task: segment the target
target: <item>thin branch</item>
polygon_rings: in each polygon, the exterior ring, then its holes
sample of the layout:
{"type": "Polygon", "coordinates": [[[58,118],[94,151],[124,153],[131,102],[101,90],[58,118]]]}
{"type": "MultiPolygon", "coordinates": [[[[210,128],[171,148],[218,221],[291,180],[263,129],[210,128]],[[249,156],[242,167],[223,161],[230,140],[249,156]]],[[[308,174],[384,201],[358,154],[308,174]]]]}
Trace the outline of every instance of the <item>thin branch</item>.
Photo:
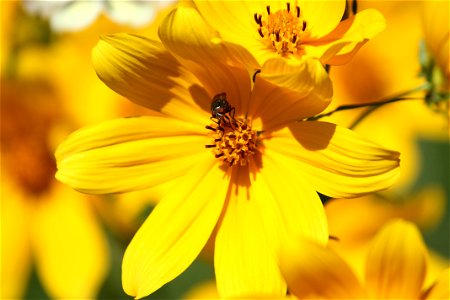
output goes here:
{"type": "MultiPolygon", "coordinates": [[[[413,97],[407,97],[405,96],[419,91],[426,90],[429,88],[429,84],[426,83],[418,87],[409,91],[401,93],[393,97],[388,98],[380,101],[368,103],[363,103],[343,105],[338,107],[334,110],[327,113],[321,114],[311,117],[305,120],[314,121],[324,117],[330,116],[336,112],[346,110],[361,108],[366,107],[370,107],[370,109],[364,114],[363,118],[365,117],[377,108],[383,105],[396,102],[408,100],[417,100],[423,98],[413,97]]],[[[362,119],[358,120],[358,124],[362,119]]],[[[357,125],[352,125],[355,126],[357,125]]]]}

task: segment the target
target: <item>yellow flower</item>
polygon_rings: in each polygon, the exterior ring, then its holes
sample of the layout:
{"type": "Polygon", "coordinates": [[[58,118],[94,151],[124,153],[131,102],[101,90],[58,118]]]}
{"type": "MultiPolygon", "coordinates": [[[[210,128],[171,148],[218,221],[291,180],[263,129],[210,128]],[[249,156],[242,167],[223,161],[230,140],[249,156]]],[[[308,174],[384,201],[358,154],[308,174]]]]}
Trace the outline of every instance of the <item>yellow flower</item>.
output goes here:
{"type": "Polygon", "coordinates": [[[426,249],[419,231],[414,224],[401,220],[396,220],[387,224],[377,235],[372,242],[367,255],[365,274],[365,285],[361,284],[351,269],[339,255],[317,243],[305,240],[293,242],[286,245],[280,254],[280,262],[281,270],[286,279],[290,291],[299,298],[305,298],[312,299],[316,298],[339,299],[359,298],[378,299],[449,299],[449,273],[450,269],[446,269],[431,287],[423,287],[426,270],[426,249]]]}
{"type": "Polygon", "coordinates": [[[346,1],[271,1],[267,0],[253,1],[201,1],[194,1],[198,9],[207,22],[220,32],[220,35],[226,40],[241,45],[250,51],[256,58],[260,64],[270,58],[281,57],[297,60],[305,56],[319,57],[323,64],[339,65],[348,62],[362,45],[385,28],[385,21],[382,15],[375,9],[367,9],[349,17],[346,21],[341,21],[345,9],[346,1]]]}
{"type": "Polygon", "coordinates": [[[216,40],[214,31],[210,31],[194,8],[181,6],[166,17],[160,28],[160,36],[167,50],[161,43],[134,35],[119,34],[104,37],[93,50],[93,61],[98,75],[109,87],[136,103],[158,112],[158,116],[134,117],[113,120],[77,131],[61,144],[56,153],[58,164],[57,178],[80,191],[90,193],[114,193],[132,191],[159,185],[171,181],[171,189],[161,200],[131,241],[124,256],[122,279],[125,292],[138,298],[148,295],[183,272],[197,256],[215,229],[215,270],[219,293],[225,297],[252,295],[280,296],[285,294],[286,286],[275,261],[275,253],[289,236],[306,236],[322,244],[328,240],[326,220],[321,202],[316,191],[334,197],[350,197],[389,187],[398,175],[399,153],[385,150],[347,129],[324,122],[297,121],[316,114],[328,105],[332,91],[327,74],[318,60],[307,60],[294,67],[281,60],[267,61],[254,79],[243,66],[241,53],[216,40]],[[211,118],[211,103],[215,114],[216,118],[211,118]]]}
{"type": "Polygon", "coordinates": [[[61,123],[60,116],[61,111],[51,86],[39,82],[7,81],[2,79],[1,108],[1,144],[2,166],[1,197],[2,201],[1,218],[1,250],[2,254],[1,273],[1,299],[16,299],[22,297],[28,281],[32,265],[36,266],[37,274],[47,294],[53,298],[91,298],[95,297],[106,274],[108,255],[106,242],[92,208],[86,198],[63,185],[54,179],[56,167],[49,140],[54,132],[61,123]]]}

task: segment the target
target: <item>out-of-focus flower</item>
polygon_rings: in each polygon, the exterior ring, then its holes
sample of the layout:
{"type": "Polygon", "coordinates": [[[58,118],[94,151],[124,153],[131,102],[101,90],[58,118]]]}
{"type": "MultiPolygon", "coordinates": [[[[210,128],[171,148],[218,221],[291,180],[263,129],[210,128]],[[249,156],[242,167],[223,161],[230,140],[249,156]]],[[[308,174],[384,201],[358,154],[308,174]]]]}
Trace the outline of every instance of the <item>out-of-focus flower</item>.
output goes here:
{"type": "Polygon", "coordinates": [[[49,19],[52,29],[57,32],[72,31],[78,31],[88,26],[95,21],[100,14],[104,13],[112,20],[120,24],[138,27],[145,25],[152,21],[157,11],[162,8],[171,4],[172,0],[161,0],[157,1],[149,0],[123,0],[119,1],[113,0],[64,0],[46,1],[24,0],[23,4],[25,8],[29,13],[36,14],[49,19]]]}
{"type": "Polygon", "coordinates": [[[54,133],[61,121],[61,111],[52,87],[46,83],[2,80],[1,107],[1,140],[2,172],[1,193],[2,202],[1,219],[2,234],[1,299],[15,299],[21,297],[26,287],[32,263],[36,266],[40,280],[48,295],[55,298],[94,298],[107,272],[108,253],[105,239],[88,199],[61,184],[54,179],[56,166],[53,155],[52,141],[54,133]]]}
{"type": "Polygon", "coordinates": [[[373,240],[366,258],[365,283],[361,283],[351,269],[342,258],[333,251],[311,241],[304,240],[287,243],[281,252],[280,257],[280,268],[287,281],[289,290],[297,297],[312,299],[318,298],[337,299],[362,298],[377,299],[446,299],[450,298],[449,289],[449,268],[446,269],[433,285],[428,287],[423,285],[426,273],[426,259],[427,251],[417,227],[412,223],[401,220],[395,220],[385,225],[373,240]]]}
{"type": "MultiPolygon", "coordinates": [[[[396,1],[358,1],[360,7],[375,7],[382,12],[388,22],[389,26],[373,40],[362,48],[349,63],[338,68],[332,68],[330,74],[335,92],[332,104],[328,107],[329,111],[340,105],[375,102],[406,91],[412,90],[427,83],[419,75],[421,67],[418,57],[420,41],[422,37],[421,29],[422,3],[415,1],[410,2],[396,1]]],[[[409,187],[416,180],[421,164],[420,154],[416,142],[418,138],[426,138],[436,140],[448,140],[448,119],[430,109],[424,101],[425,92],[421,91],[408,95],[417,99],[383,105],[366,117],[353,130],[365,135],[370,134],[371,138],[382,145],[399,151],[402,155],[401,174],[394,188],[399,191],[409,187]]],[[[365,111],[362,110],[351,110],[335,113],[331,117],[322,119],[348,127],[365,111]]]]}
{"type": "Polygon", "coordinates": [[[137,190],[173,180],[172,189],[163,198],[134,237],[124,256],[122,278],[125,292],[139,298],[151,293],[183,272],[197,256],[215,229],[215,271],[220,294],[225,297],[250,295],[283,296],[286,288],[275,261],[275,253],[290,235],[307,236],[323,244],[329,239],[322,205],[316,191],[335,197],[350,197],[389,187],[395,180],[398,170],[398,153],[385,150],[348,130],[330,123],[297,120],[315,115],[328,105],[331,95],[331,83],[319,60],[306,60],[294,67],[283,60],[273,60],[265,63],[260,74],[252,80],[235,50],[217,41],[215,33],[202,20],[197,11],[188,5],[182,5],[172,12],[160,26],[160,37],[168,51],[160,43],[137,36],[123,34],[104,37],[93,51],[94,65],[99,76],[108,86],[136,103],[159,112],[159,116],[138,117],[114,120],[73,133],[57,150],[58,169],[57,178],[78,190],[89,193],[111,193],[137,190]],[[218,108],[211,122],[211,100],[218,108]]]}
{"type": "Polygon", "coordinates": [[[429,91],[426,96],[426,100],[432,107],[442,111],[449,117],[450,89],[450,68],[449,55],[450,57],[449,47],[450,29],[447,25],[449,22],[449,3],[444,1],[424,1],[424,18],[423,27],[426,49],[422,49],[421,57],[422,61],[422,73],[427,79],[431,86],[429,91]]]}
{"type": "MultiPolygon", "coordinates": [[[[369,243],[380,229],[390,220],[400,218],[413,222],[423,230],[428,231],[435,229],[444,217],[447,205],[443,189],[436,186],[428,186],[411,196],[403,199],[391,199],[373,195],[350,199],[338,199],[330,201],[325,205],[330,235],[335,237],[339,240],[330,242],[328,246],[340,255],[352,268],[361,281],[364,277],[365,259],[369,243]]],[[[430,252],[428,264],[428,271],[426,283],[434,280],[443,267],[448,265],[448,261],[442,258],[437,254],[430,252]]]]}
{"type": "Polygon", "coordinates": [[[346,1],[270,1],[266,0],[256,1],[194,1],[205,20],[215,28],[225,40],[241,45],[250,51],[261,65],[269,58],[282,57],[292,60],[298,60],[305,56],[320,58],[323,64],[339,65],[348,62],[363,44],[385,28],[385,21],[382,15],[375,9],[367,9],[356,14],[341,22],[345,9],[346,1]]]}

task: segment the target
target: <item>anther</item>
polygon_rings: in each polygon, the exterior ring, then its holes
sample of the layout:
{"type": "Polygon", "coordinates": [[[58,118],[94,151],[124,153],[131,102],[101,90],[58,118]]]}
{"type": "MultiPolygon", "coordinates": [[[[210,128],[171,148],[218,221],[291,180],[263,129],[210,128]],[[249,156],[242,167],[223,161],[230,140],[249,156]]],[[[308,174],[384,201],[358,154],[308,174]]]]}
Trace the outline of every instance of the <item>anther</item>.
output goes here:
{"type": "Polygon", "coordinates": [[[287,2],[287,12],[290,12],[290,4],[291,3],[287,2]]]}
{"type": "Polygon", "coordinates": [[[262,32],[261,26],[258,30],[258,32],[260,35],[260,36],[264,38],[264,34],[262,32]]]}
{"type": "Polygon", "coordinates": [[[297,35],[294,34],[292,39],[292,43],[295,43],[297,39],[297,35]]]}
{"type": "Polygon", "coordinates": [[[256,78],[256,75],[262,72],[260,71],[262,70],[256,70],[252,77],[253,82],[255,82],[256,78]]]}
{"type": "Polygon", "coordinates": [[[300,16],[300,7],[298,6],[296,6],[297,18],[301,17],[300,16]]]}
{"type": "Polygon", "coordinates": [[[254,19],[257,24],[259,24],[258,19],[258,15],[256,12],[254,15],[254,19]]]}
{"type": "Polygon", "coordinates": [[[280,40],[280,38],[279,31],[275,33],[276,35],[276,41],[279,42],[280,40]]]}
{"type": "Polygon", "coordinates": [[[302,31],[305,31],[307,23],[305,22],[307,21],[303,21],[302,27],[302,31]]]}
{"type": "Polygon", "coordinates": [[[205,127],[205,128],[212,131],[217,131],[215,130],[217,129],[212,127],[208,125],[206,126],[205,127]]]}
{"type": "Polygon", "coordinates": [[[224,153],[219,153],[221,154],[217,154],[216,153],[215,158],[218,158],[224,156],[224,153]]]}
{"type": "Polygon", "coordinates": [[[270,16],[270,5],[268,5],[267,7],[266,5],[267,12],[270,16]]]}
{"type": "Polygon", "coordinates": [[[205,145],[205,148],[212,148],[216,147],[216,145],[205,145]]]}

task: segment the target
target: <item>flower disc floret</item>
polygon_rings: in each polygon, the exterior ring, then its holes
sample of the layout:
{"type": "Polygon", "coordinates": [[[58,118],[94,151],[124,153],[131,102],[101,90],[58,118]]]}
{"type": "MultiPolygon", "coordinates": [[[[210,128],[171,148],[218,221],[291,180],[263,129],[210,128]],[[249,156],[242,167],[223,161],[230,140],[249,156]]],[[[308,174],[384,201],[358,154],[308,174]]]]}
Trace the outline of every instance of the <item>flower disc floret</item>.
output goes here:
{"type": "Polygon", "coordinates": [[[213,143],[210,145],[206,145],[207,148],[213,148],[214,156],[230,166],[236,165],[245,166],[249,160],[257,152],[257,134],[247,122],[247,120],[232,118],[229,123],[221,124],[214,124],[211,126],[207,126],[207,128],[214,131],[213,136],[213,143]]]}
{"type": "Polygon", "coordinates": [[[262,38],[266,41],[268,45],[276,50],[278,54],[295,53],[300,45],[301,41],[305,36],[309,36],[309,31],[307,31],[307,23],[303,18],[301,14],[300,6],[295,6],[292,10],[289,1],[286,5],[286,9],[281,9],[273,13],[272,14],[270,6],[266,6],[267,14],[263,19],[263,15],[255,13],[254,16],[255,22],[259,25],[258,32],[262,38]]]}

